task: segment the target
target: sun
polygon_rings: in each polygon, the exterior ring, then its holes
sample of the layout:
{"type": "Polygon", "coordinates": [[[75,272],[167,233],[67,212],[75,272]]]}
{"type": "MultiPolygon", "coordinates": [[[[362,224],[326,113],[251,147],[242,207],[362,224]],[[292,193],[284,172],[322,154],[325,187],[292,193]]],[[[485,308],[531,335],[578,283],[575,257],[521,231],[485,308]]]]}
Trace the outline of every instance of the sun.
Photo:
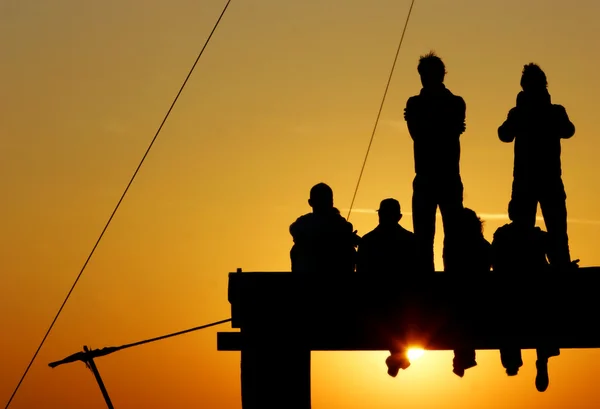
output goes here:
{"type": "Polygon", "coordinates": [[[407,356],[411,363],[415,361],[424,355],[425,351],[421,348],[409,348],[407,352],[407,356]]]}

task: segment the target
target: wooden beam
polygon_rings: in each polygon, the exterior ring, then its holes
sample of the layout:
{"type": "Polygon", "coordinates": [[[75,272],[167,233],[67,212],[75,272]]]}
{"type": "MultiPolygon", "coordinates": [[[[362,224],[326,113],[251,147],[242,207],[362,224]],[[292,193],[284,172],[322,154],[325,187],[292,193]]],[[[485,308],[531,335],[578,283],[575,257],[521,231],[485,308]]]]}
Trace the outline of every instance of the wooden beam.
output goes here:
{"type": "Polygon", "coordinates": [[[491,273],[468,277],[441,274],[413,278],[369,276],[321,277],[302,276],[289,273],[230,273],[229,297],[232,307],[232,327],[263,334],[262,340],[280,340],[282,333],[300,334],[312,350],[369,350],[381,348],[381,339],[395,339],[405,343],[416,342],[433,349],[449,349],[453,346],[465,344],[475,345],[477,349],[496,349],[507,343],[527,349],[546,339],[562,348],[598,348],[600,344],[595,323],[600,315],[600,268],[583,268],[571,273],[540,274],[533,272],[516,276],[502,276],[491,273]]]}
{"type": "MultiPolygon", "coordinates": [[[[361,339],[357,337],[345,337],[345,333],[324,338],[316,337],[307,342],[307,348],[312,351],[384,351],[389,349],[389,341],[383,338],[361,339]]],[[[475,350],[498,350],[507,344],[515,345],[521,349],[535,349],[543,343],[548,343],[548,339],[543,337],[536,338],[532,337],[526,338],[517,336],[512,338],[508,337],[501,339],[483,339],[472,342],[475,350]]],[[[222,351],[240,351],[252,345],[252,341],[241,332],[218,332],[217,337],[217,350],[222,351]]],[[[600,334],[581,339],[575,334],[571,336],[566,336],[562,339],[557,339],[555,343],[560,349],[589,349],[600,348],[600,334]]],[[[422,348],[426,350],[448,351],[454,350],[457,345],[453,345],[450,340],[436,339],[426,343],[415,340],[410,346],[422,348]]],[[[288,337],[275,335],[269,340],[262,339],[263,345],[270,345],[274,347],[288,342],[288,337]]]]}

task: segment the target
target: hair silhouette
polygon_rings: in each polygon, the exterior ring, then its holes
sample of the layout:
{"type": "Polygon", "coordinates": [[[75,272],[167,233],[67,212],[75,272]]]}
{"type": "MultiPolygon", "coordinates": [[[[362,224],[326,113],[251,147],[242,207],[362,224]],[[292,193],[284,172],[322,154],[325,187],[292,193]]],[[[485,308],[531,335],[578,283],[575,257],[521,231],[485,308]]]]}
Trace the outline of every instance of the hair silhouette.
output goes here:
{"type": "Polygon", "coordinates": [[[380,224],[392,225],[396,224],[400,221],[402,217],[400,204],[397,200],[392,198],[388,198],[381,201],[380,206],[378,210],[378,215],[380,224]]]}
{"type": "Polygon", "coordinates": [[[483,222],[479,216],[477,215],[475,211],[469,208],[463,208],[461,212],[462,213],[460,223],[461,221],[461,230],[465,231],[469,235],[483,237],[483,222]]]}
{"type": "Polygon", "coordinates": [[[329,209],[333,207],[333,191],[330,186],[326,184],[321,182],[312,187],[310,191],[309,204],[313,209],[318,211],[324,209],[329,209]]]}
{"type": "Polygon", "coordinates": [[[424,86],[432,85],[436,84],[443,83],[446,72],[445,66],[442,60],[432,50],[429,53],[420,57],[417,69],[421,77],[422,82],[424,86]]]}
{"type": "Polygon", "coordinates": [[[537,64],[533,63],[529,63],[524,66],[520,83],[521,86],[524,91],[529,91],[542,90],[546,89],[548,85],[546,76],[544,72],[537,64]]]}

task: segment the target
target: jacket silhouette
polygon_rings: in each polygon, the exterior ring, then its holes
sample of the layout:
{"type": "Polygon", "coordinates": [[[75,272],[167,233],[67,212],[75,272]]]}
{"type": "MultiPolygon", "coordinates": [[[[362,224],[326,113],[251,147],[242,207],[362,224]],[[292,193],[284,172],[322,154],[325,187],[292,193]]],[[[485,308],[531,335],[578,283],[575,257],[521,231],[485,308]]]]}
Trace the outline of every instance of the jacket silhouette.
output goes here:
{"type": "Polygon", "coordinates": [[[398,223],[401,218],[400,205],[395,199],[386,199],[381,202],[379,212],[379,224],[371,231],[367,233],[360,239],[357,256],[357,272],[382,275],[414,274],[416,244],[414,233],[407,230],[398,223]]]}
{"type": "Polygon", "coordinates": [[[312,187],[309,203],[313,208],[313,212],[301,216],[291,224],[289,231],[293,238],[294,244],[290,252],[292,272],[311,273],[349,273],[354,272],[356,259],[356,248],[359,238],[353,230],[353,225],[340,215],[339,210],[333,207],[333,193],[330,187],[322,183],[312,187]]]}

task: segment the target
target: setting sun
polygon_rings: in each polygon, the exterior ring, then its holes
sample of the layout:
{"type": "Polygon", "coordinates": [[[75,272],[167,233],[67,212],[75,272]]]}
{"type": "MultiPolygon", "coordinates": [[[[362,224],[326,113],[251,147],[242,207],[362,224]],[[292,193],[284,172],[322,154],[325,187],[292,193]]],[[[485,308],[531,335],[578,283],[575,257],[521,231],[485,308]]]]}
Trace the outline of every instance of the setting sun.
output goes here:
{"type": "Polygon", "coordinates": [[[413,362],[423,356],[425,351],[421,348],[411,348],[407,350],[407,355],[410,361],[413,362]]]}

